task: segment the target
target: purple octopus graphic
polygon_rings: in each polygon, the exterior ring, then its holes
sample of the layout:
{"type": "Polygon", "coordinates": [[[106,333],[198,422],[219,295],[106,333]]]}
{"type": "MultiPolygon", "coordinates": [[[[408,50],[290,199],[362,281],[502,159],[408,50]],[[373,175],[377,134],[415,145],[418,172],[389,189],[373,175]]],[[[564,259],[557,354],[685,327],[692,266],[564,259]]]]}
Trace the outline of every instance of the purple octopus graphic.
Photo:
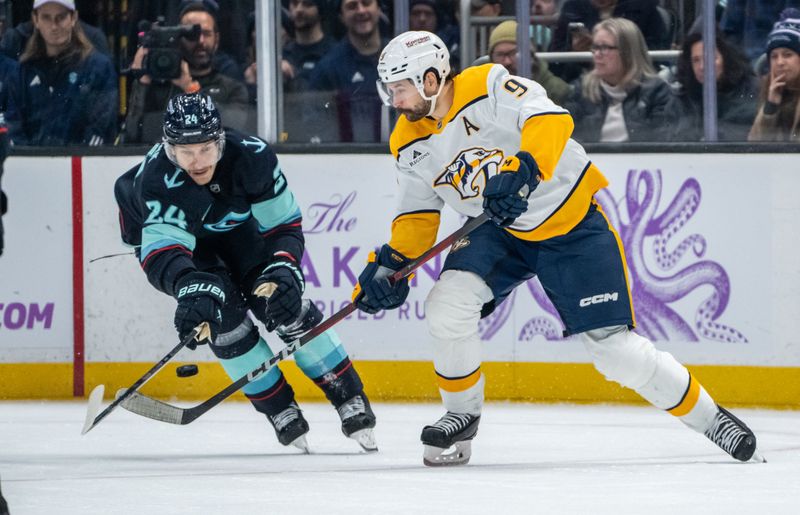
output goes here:
{"type": "MultiPolygon", "coordinates": [[[[727,306],[730,294],[729,276],[721,265],[709,260],[701,260],[677,270],[679,261],[690,250],[698,259],[704,256],[707,244],[703,235],[693,234],[684,238],[671,252],[668,247],[670,241],[689,221],[699,208],[701,197],[700,184],[694,179],[686,180],[663,213],[657,213],[662,192],[661,170],[629,170],[624,200],[617,202],[607,190],[601,190],[596,197],[611,223],[617,230],[625,247],[630,283],[637,320],[637,331],[652,340],[698,341],[702,338],[730,343],[747,343],[747,339],[741,332],[718,321],[727,306]],[[696,309],[692,325],[668,305],[687,296],[701,286],[711,286],[712,292],[696,309]],[[656,273],[648,267],[645,257],[647,252],[661,271],[656,273]],[[623,223],[620,213],[623,202],[628,214],[628,223],[623,223]]],[[[519,341],[530,341],[537,335],[542,335],[548,340],[560,340],[563,329],[560,319],[537,279],[527,282],[528,290],[546,315],[533,317],[523,325],[519,335],[519,341]]],[[[482,321],[480,329],[482,339],[489,339],[506,323],[511,311],[514,297],[509,297],[497,311],[482,321]]]]}

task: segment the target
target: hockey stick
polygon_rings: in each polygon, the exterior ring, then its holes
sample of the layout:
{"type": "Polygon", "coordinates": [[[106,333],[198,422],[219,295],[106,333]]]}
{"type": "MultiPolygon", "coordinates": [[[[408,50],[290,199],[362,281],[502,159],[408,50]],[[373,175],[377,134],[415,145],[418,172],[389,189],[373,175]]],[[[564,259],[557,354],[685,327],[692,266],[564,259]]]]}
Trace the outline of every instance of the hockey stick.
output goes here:
{"type": "Polygon", "coordinates": [[[195,338],[203,339],[202,337],[208,329],[207,323],[203,323],[196,328],[157,363],[132,385],[128,389],[123,388],[118,391],[115,399],[108,407],[98,414],[103,399],[104,389],[104,385],[100,384],[95,387],[90,394],[87,405],[87,411],[84,426],[81,434],[85,435],[120,404],[132,395],[165,365],[184,347],[190,343],[195,338]]]}
{"type": "MultiPolygon", "coordinates": [[[[351,314],[357,307],[351,302],[336,313],[310,330],[298,339],[294,340],[274,356],[212,397],[200,404],[189,408],[183,408],[162,402],[137,392],[130,393],[122,404],[124,409],[151,419],[178,425],[189,424],[253,380],[265,373],[274,365],[286,359],[300,348],[351,314]]],[[[461,238],[467,235],[488,220],[488,216],[482,213],[442,240],[420,256],[390,276],[390,281],[394,282],[405,277],[461,238]]]]}

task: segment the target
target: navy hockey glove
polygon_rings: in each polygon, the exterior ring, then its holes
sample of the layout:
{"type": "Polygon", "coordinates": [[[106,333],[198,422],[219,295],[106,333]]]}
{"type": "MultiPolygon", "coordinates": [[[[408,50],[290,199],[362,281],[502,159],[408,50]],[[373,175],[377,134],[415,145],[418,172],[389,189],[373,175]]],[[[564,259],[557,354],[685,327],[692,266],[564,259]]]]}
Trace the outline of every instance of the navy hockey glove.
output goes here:
{"type": "Polygon", "coordinates": [[[360,275],[353,296],[354,302],[359,309],[370,314],[374,314],[382,310],[394,309],[400,306],[405,302],[410,290],[408,277],[401,278],[392,285],[388,279],[393,273],[408,264],[410,260],[392,248],[388,244],[384,244],[376,255],[375,251],[369,254],[368,264],[360,275]]]}
{"type": "Polygon", "coordinates": [[[279,326],[276,331],[279,337],[287,344],[300,337],[321,322],[323,318],[323,314],[312,301],[308,299],[303,299],[302,304],[301,311],[299,316],[292,324],[279,326]]]}
{"type": "Polygon", "coordinates": [[[528,196],[537,188],[539,181],[539,171],[537,163],[528,152],[520,151],[516,155],[505,158],[498,174],[489,179],[483,194],[484,198],[483,207],[484,211],[494,223],[501,227],[506,227],[512,224],[528,207],[528,196]]]}
{"type": "Polygon", "coordinates": [[[266,320],[266,327],[267,331],[273,331],[280,326],[294,323],[300,315],[302,306],[302,296],[305,285],[303,273],[295,263],[289,260],[280,259],[269,264],[254,283],[254,294],[267,297],[266,320]],[[263,288],[270,284],[274,285],[267,289],[267,293],[262,293],[263,288]]]}
{"type": "MultiPolygon", "coordinates": [[[[175,287],[175,296],[178,302],[174,320],[175,327],[182,340],[196,327],[205,321],[209,325],[211,342],[216,337],[222,322],[222,308],[225,303],[224,283],[217,275],[195,271],[185,275],[178,280],[175,287]]],[[[197,343],[201,344],[210,343],[207,338],[187,345],[191,350],[195,349],[197,343]]]]}

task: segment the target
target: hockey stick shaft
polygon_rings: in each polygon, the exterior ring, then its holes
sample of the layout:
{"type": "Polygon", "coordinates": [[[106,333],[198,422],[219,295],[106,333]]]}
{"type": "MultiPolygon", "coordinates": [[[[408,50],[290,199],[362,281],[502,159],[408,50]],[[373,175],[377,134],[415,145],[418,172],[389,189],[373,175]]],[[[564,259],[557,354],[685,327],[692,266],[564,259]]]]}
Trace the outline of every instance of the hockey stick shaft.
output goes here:
{"type": "MultiPolygon", "coordinates": [[[[123,403],[123,408],[146,417],[174,424],[183,425],[190,423],[280,362],[286,359],[307,343],[329,329],[356,310],[355,304],[350,302],[336,313],[313,328],[298,339],[291,342],[274,356],[212,397],[200,404],[189,408],[180,408],[151,398],[137,392],[131,396],[128,402],[123,403]]],[[[488,216],[482,213],[439,242],[424,253],[391,276],[393,282],[407,276],[457,241],[470,233],[488,220],[488,216]]]]}
{"type": "Polygon", "coordinates": [[[119,405],[123,402],[142,386],[162,368],[184,347],[190,343],[202,332],[199,326],[193,330],[190,334],[171,350],[158,362],[128,388],[122,395],[118,395],[116,399],[100,413],[93,417],[92,411],[99,407],[98,400],[102,402],[102,392],[105,390],[102,384],[97,386],[90,395],[90,400],[85,424],[81,434],[85,434],[93,428],[119,405]]]}

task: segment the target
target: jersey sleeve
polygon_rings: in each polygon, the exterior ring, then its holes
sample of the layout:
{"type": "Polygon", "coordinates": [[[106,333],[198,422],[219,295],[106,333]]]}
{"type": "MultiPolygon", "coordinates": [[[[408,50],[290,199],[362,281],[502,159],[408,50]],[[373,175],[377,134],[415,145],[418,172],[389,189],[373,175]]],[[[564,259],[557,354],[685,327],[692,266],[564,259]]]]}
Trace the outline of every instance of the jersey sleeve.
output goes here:
{"type": "Polygon", "coordinates": [[[399,201],[397,211],[397,215],[392,222],[390,246],[408,258],[416,258],[431,247],[435,242],[440,222],[440,215],[444,202],[422,178],[408,170],[403,169],[398,163],[397,176],[399,201]]]}
{"type": "Polygon", "coordinates": [[[304,239],[302,231],[302,216],[300,208],[283,172],[277,157],[267,144],[254,136],[248,136],[245,141],[258,142],[263,145],[245,145],[240,162],[237,166],[245,166],[245,187],[251,207],[251,213],[258,223],[260,233],[265,239],[266,248],[269,255],[265,257],[265,263],[280,258],[286,258],[297,263],[301,261],[304,250],[304,239]]]}
{"type": "Polygon", "coordinates": [[[196,269],[191,257],[196,245],[194,229],[201,221],[205,204],[211,204],[197,194],[191,179],[183,171],[170,167],[159,166],[155,163],[149,164],[147,157],[141,167],[154,166],[155,169],[141,173],[137,180],[141,180],[141,194],[140,199],[143,216],[139,257],[141,265],[151,283],[158,289],[173,296],[175,283],[183,274],[196,269]]]}
{"type": "Polygon", "coordinates": [[[515,119],[521,134],[520,150],[529,152],[537,162],[543,180],[550,179],[574,128],[574,123],[568,111],[552,102],[542,87],[534,81],[509,74],[502,66],[494,66],[487,77],[489,96],[493,99],[498,119],[515,119]]]}

